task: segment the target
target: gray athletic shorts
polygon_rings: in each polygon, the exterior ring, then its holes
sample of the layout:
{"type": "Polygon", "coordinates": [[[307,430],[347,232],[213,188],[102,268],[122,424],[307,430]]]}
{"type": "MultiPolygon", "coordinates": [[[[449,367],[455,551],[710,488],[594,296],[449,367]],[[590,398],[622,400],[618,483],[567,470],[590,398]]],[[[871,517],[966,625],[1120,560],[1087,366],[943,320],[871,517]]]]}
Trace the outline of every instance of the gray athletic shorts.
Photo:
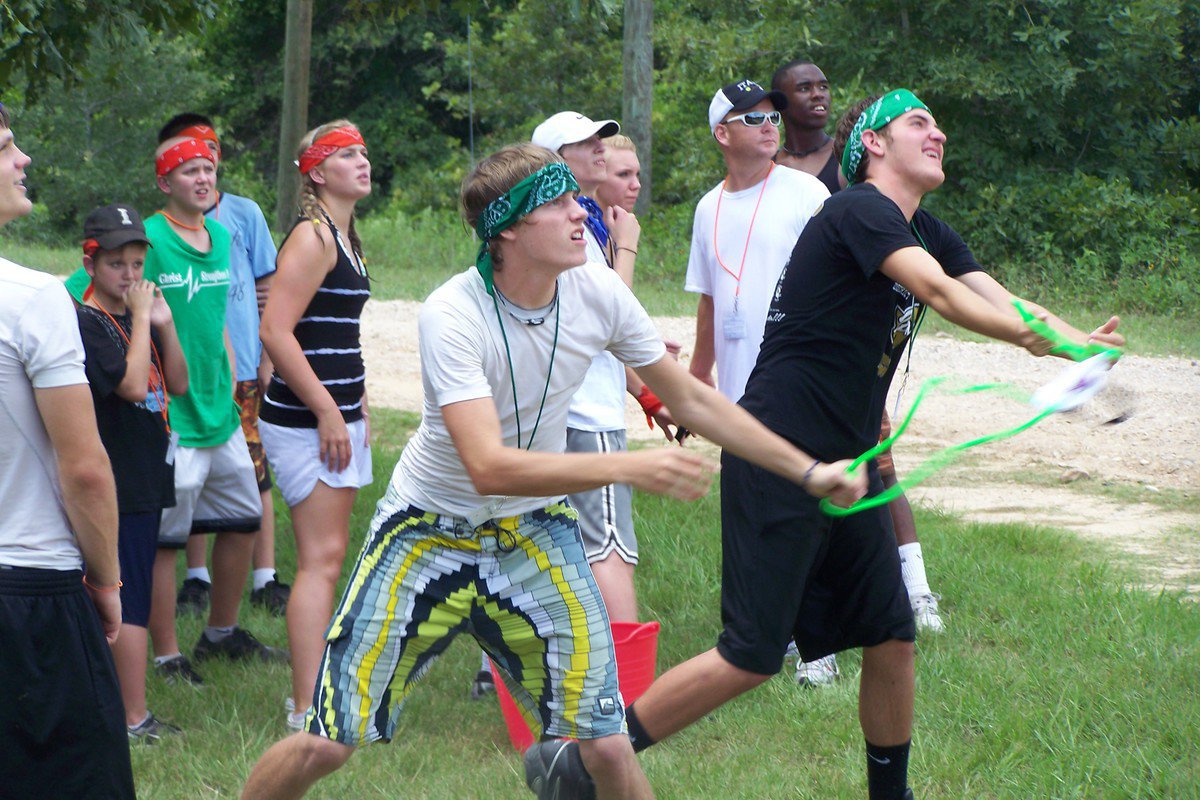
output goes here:
{"type": "Polygon", "coordinates": [[[261,527],[262,505],[254,464],[249,453],[243,431],[239,426],[225,443],[207,448],[178,447],[175,458],[175,475],[176,505],[163,511],[158,546],[165,548],[184,548],[190,534],[233,532],[254,533],[261,527]]]}
{"type": "MultiPolygon", "coordinates": [[[[629,565],[638,563],[638,547],[632,519],[632,487],[628,484],[612,484],[600,488],[569,495],[570,504],[576,509],[586,556],[589,563],[601,562],[614,552],[629,565]]],[[[627,451],[626,432],[622,430],[598,432],[583,431],[567,428],[566,452],[579,453],[602,453],[627,451]]]]}

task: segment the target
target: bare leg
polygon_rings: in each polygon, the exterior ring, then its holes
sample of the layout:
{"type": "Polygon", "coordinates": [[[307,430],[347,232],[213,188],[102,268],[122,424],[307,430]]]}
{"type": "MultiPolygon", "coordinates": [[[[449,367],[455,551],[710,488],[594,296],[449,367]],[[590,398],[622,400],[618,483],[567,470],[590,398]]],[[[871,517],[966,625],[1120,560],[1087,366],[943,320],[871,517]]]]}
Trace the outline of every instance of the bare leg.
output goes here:
{"type": "MultiPolygon", "coordinates": [[[[888,504],[888,509],[894,529],[895,538],[898,546],[913,543],[918,541],[912,509],[906,495],[902,494],[888,504]]],[[[895,472],[891,472],[885,475],[881,471],[881,478],[885,488],[889,488],[897,483],[895,472]]]]}
{"type": "Polygon", "coordinates": [[[914,703],[914,645],[910,642],[891,640],[874,647],[864,648],[859,703],[859,719],[865,738],[872,744],[885,747],[903,744],[911,739],[914,703]]]}
{"type": "Polygon", "coordinates": [[[350,488],[332,488],[319,481],[312,493],[292,509],[297,555],[297,570],[287,610],[287,623],[293,675],[292,691],[297,711],[304,710],[310,703],[324,646],[324,632],[332,616],[335,587],[342,568],[349,539],[349,521],[357,490],[350,488]]]}
{"type": "Polygon", "coordinates": [[[242,800],[280,800],[302,797],[315,782],[344,765],[355,749],[302,731],[274,744],[256,763],[249,776],[241,794],[242,800]]]}
{"type": "Polygon", "coordinates": [[[639,764],[627,736],[622,734],[597,739],[580,741],[580,755],[596,786],[596,795],[599,800],[619,799],[624,800],[651,800],[654,796],[648,781],[639,764]]]}
{"type": "Polygon", "coordinates": [[[186,555],[186,564],[189,569],[201,568],[206,566],[207,556],[207,545],[208,541],[207,537],[201,536],[193,536],[188,539],[185,549],[186,555]]]}
{"type": "Polygon", "coordinates": [[[275,540],[274,507],[270,490],[261,493],[263,513],[260,530],[254,536],[255,541],[252,561],[253,569],[274,569],[276,564],[275,557],[275,540]]]}
{"type": "Polygon", "coordinates": [[[625,561],[614,551],[604,559],[590,564],[594,576],[606,606],[609,618],[614,622],[637,622],[637,606],[633,578],[635,566],[625,561]]]}
{"type": "Polygon", "coordinates": [[[176,604],[176,566],[178,558],[178,549],[158,548],[154,565],[150,615],[148,628],[156,656],[163,656],[180,652],[175,626],[176,604]]]}
{"type": "Polygon", "coordinates": [[[213,581],[208,625],[214,627],[233,626],[237,624],[239,607],[249,573],[251,556],[255,538],[250,534],[225,532],[217,534],[212,555],[212,569],[213,581]]]}
{"type": "Polygon", "coordinates": [[[125,712],[126,726],[136,726],[145,719],[148,713],[146,699],[147,629],[138,625],[122,624],[118,640],[111,646],[120,686],[125,712]]]}
{"type": "Polygon", "coordinates": [[[766,682],[771,676],[747,671],[730,664],[714,648],[673,668],[659,677],[635,704],[638,719],[651,737],[657,741],[677,732],[737,696],[766,682]]]}

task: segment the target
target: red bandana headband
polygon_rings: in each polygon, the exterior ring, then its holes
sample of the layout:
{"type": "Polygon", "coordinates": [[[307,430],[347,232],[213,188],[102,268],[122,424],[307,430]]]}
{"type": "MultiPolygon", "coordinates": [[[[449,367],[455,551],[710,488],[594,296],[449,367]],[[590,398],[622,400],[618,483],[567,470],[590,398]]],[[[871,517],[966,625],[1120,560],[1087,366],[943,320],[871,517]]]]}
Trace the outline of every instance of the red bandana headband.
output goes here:
{"type": "Polygon", "coordinates": [[[220,152],[220,144],[219,139],[214,129],[208,125],[198,124],[185,128],[177,133],[178,136],[186,136],[204,141],[211,142],[216,148],[218,155],[220,152]]]}
{"type": "Polygon", "coordinates": [[[100,248],[98,241],[92,238],[82,241],[82,246],[83,254],[90,257],[94,255],[100,248]]]}
{"type": "Polygon", "coordinates": [[[190,138],[179,143],[168,149],[156,158],[156,176],[161,177],[166,175],[187,161],[197,158],[203,158],[208,160],[216,166],[216,158],[204,142],[196,138],[190,138]]]}
{"type": "Polygon", "coordinates": [[[336,151],[345,147],[353,145],[365,145],[362,135],[357,129],[351,126],[344,126],[335,129],[316,139],[303,153],[298,162],[299,172],[305,176],[312,168],[317,166],[336,151]]]}

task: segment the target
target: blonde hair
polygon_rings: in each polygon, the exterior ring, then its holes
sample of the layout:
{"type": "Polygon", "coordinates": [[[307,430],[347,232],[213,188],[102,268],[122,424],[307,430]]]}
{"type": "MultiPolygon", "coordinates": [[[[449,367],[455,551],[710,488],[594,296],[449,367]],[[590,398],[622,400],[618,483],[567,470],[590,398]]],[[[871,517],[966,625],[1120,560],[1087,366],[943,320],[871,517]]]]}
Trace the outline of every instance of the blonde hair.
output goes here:
{"type": "Polygon", "coordinates": [[[638,152],[636,144],[632,139],[623,134],[616,134],[612,136],[603,138],[602,141],[607,148],[617,150],[624,150],[629,151],[637,155],[638,152]]]}
{"type": "MultiPolygon", "coordinates": [[[[317,229],[317,236],[321,237],[320,224],[327,220],[319,203],[320,187],[308,173],[301,176],[301,184],[298,202],[300,216],[313,222],[317,229]]],[[[319,126],[309,131],[300,141],[297,151],[297,161],[315,140],[337,128],[348,126],[358,128],[348,119],[338,119],[319,126]]],[[[348,235],[351,247],[358,259],[365,264],[362,245],[356,230],[356,215],[352,210],[348,235]]]]}

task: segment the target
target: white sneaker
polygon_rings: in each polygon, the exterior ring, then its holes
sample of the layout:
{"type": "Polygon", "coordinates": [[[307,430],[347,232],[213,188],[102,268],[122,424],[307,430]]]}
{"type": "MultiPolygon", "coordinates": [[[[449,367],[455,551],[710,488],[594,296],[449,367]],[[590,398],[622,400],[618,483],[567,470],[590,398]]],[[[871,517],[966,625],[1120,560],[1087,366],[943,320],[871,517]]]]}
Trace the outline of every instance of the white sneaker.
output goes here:
{"type": "Polygon", "coordinates": [[[833,684],[839,675],[839,671],[836,660],[836,656],[832,654],[810,662],[798,661],[795,674],[795,681],[802,686],[821,686],[833,684]]]}
{"type": "Polygon", "coordinates": [[[303,730],[306,715],[306,711],[296,711],[294,699],[289,696],[285,699],[284,707],[286,714],[286,725],[289,730],[294,731],[298,731],[303,730]]]}
{"type": "Polygon", "coordinates": [[[939,613],[938,605],[939,595],[932,593],[913,595],[910,599],[917,627],[928,632],[937,633],[944,631],[945,627],[944,622],[939,613]]]}

